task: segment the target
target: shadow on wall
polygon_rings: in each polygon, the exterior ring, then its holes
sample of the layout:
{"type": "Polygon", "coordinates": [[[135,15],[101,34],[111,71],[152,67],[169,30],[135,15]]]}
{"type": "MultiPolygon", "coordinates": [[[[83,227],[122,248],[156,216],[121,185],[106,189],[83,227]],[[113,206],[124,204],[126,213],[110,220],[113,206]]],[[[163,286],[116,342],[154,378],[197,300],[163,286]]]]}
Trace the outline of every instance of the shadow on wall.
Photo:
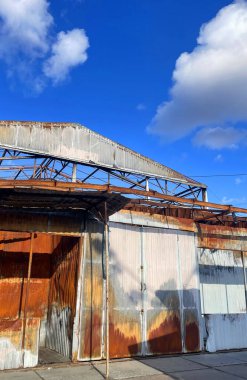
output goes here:
{"type": "MultiPolygon", "coordinates": [[[[142,331],[142,336],[146,336],[147,339],[139,342],[132,345],[128,346],[128,351],[121,353],[125,356],[142,354],[144,355],[161,354],[166,354],[186,352],[195,352],[200,351],[201,347],[200,340],[200,313],[196,302],[199,291],[195,289],[181,291],[175,290],[164,290],[160,289],[154,292],[156,293],[152,299],[150,307],[140,314],[145,321],[145,331],[142,331]]],[[[163,287],[166,287],[168,284],[164,282],[163,287]]],[[[169,281],[169,288],[171,285],[171,281],[169,281]]],[[[124,337],[120,340],[123,341],[124,337]]]]}
{"type": "MultiPolygon", "coordinates": [[[[119,260],[115,252],[111,248],[110,279],[110,295],[109,299],[110,309],[110,354],[111,358],[145,355],[200,351],[201,346],[200,339],[200,318],[199,289],[177,290],[177,284],[172,279],[163,283],[158,289],[150,289],[141,286],[140,277],[135,278],[130,270],[126,269],[119,260]],[[135,284],[135,288],[126,291],[125,283],[128,279],[135,284]]],[[[81,336],[80,359],[86,359],[102,358],[102,351],[103,316],[104,302],[102,250],[102,235],[96,229],[89,233],[88,240],[89,245],[84,258],[84,268],[81,323],[81,336]]]]}

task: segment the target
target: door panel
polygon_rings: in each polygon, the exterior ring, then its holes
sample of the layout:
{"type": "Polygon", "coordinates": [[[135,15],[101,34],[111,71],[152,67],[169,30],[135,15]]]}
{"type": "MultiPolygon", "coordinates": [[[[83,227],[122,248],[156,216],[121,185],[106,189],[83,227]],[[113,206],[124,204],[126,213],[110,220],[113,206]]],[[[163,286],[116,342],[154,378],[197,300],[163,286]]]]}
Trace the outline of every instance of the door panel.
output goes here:
{"type": "Polygon", "coordinates": [[[142,330],[141,328],[142,324],[141,320],[142,316],[141,310],[142,306],[141,289],[141,270],[140,266],[141,258],[141,231],[139,227],[111,223],[110,228],[110,248],[109,252],[110,260],[110,299],[109,303],[110,309],[110,357],[124,357],[141,354],[142,330]]]}
{"type": "Polygon", "coordinates": [[[178,274],[178,257],[177,252],[178,248],[177,235],[176,231],[157,228],[146,228],[144,231],[144,260],[146,283],[146,296],[145,309],[147,324],[147,354],[157,354],[181,352],[182,348],[181,323],[180,316],[180,298],[178,274]]]}

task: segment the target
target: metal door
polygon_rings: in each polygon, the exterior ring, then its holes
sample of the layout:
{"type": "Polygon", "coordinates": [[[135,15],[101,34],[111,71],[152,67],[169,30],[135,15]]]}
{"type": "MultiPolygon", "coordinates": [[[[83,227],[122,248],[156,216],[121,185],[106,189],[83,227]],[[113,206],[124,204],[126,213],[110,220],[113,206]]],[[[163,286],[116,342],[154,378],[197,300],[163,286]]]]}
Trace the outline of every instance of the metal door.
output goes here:
{"type": "Polygon", "coordinates": [[[179,288],[178,255],[178,246],[177,231],[158,228],[144,228],[142,236],[143,243],[143,247],[142,251],[144,267],[144,283],[142,287],[143,291],[144,305],[144,311],[145,339],[146,341],[145,354],[158,354],[180,352],[182,351],[181,312],[181,296],[179,288]]]}
{"type": "Polygon", "coordinates": [[[110,346],[110,357],[125,357],[129,356],[140,355],[142,351],[142,330],[143,323],[141,281],[141,228],[139,227],[114,223],[110,223],[110,262],[110,298],[109,302],[110,312],[110,324],[109,328],[110,346]]]}

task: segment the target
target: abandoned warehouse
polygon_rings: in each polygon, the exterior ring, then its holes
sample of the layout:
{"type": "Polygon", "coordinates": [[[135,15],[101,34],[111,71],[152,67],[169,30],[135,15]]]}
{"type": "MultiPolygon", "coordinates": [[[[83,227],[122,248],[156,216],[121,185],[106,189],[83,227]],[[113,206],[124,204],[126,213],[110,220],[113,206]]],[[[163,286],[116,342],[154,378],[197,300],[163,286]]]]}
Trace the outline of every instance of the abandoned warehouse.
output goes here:
{"type": "Polygon", "coordinates": [[[0,369],[6,369],[37,366],[40,361],[40,352],[45,349],[55,351],[66,360],[77,361],[152,355],[247,348],[247,288],[246,277],[247,255],[247,210],[228,205],[207,202],[206,186],[143,156],[77,124],[1,121],[0,126],[0,363],[0,369]]]}

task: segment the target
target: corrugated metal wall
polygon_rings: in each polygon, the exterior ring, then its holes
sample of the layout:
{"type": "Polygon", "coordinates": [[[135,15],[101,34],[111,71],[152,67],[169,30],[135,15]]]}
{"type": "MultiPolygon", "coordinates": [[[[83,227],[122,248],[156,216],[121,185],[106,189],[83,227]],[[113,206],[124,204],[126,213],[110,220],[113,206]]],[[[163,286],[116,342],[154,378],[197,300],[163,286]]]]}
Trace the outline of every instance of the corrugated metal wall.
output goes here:
{"type": "MultiPolygon", "coordinates": [[[[192,352],[200,350],[201,346],[200,333],[200,313],[199,282],[195,238],[194,233],[183,231],[160,228],[143,227],[111,222],[110,227],[110,357],[124,357],[136,355],[145,355],[180,352],[192,352]]],[[[81,318],[82,324],[79,359],[100,358],[104,356],[104,285],[102,279],[102,230],[91,224],[88,228],[90,232],[86,240],[86,246],[83,269],[84,273],[82,298],[81,303],[82,307],[81,318]]]]}
{"type": "Polygon", "coordinates": [[[38,348],[40,321],[45,320],[47,311],[50,267],[50,258],[53,248],[52,236],[37,234],[34,239],[33,246],[33,261],[27,306],[27,324],[24,350],[22,350],[23,320],[27,281],[28,262],[30,247],[30,233],[5,232],[0,232],[0,369],[33,366],[37,364],[38,356],[38,348]]]}
{"type": "Polygon", "coordinates": [[[38,350],[40,346],[45,344],[46,325],[48,329],[47,346],[67,356],[71,355],[73,320],[75,313],[77,278],[77,263],[79,259],[79,238],[56,236],[45,234],[35,234],[33,242],[33,256],[27,303],[25,301],[26,295],[28,266],[31,237],[30,233],[18,232],[6,232],[0,231],[0,369],[36,366],[38,362],[38,350]],[[26,311],[27,322],[25,331],[24,350],[22,346],[25,314],[24,312],[25,302],[27,306],[26,311]],[[48,321],[46,316],[49,308],[48,321]]]}
{"type": "MultiPolygon", "coordinates": [[[[224,349],[243,348],[247,348],[247,335],[242,333],[247,329],[246,298],[246,254],[240,251],[213,249],[202,248],[198,250],[199,258],[200,283],[201,291],[201,298],[202,312],[204,316],[206,331],[206,349],[211,352],[224,349]]],[[[234,241],[234,234],[230,239],[234,241]]],[[[221,242],[221,246],[225,243],[221,242]]]]}
{"type": "Polygon", "coordinates": [[[103,318],[103,311],[104,307],[103,302],[103,282],[102,259],[103,245],[102,247],[103,237],[103,227],[101,224],[88,221],[87,230],[88,232],[85,237],[84,244],[82,276],[82,288],[80,310],[80,319],[81,323],[80,330],[80,338],[78,354],[78,358],[81,359],[102,358],[102,340],[103,318]]]}
{"type": "Polygon", "coordinates": [[[79,257],[79,238],[53,236],[55,249],[51,257],[51,268],[49,292],[47,321],[46,334],[46,347],[47,347],[60,353],[66,357],[71,358],[72,352],[72,346],[73,324],[75,314],[77,283],[78,279],[77,277],[79,257]]]}
{"type": "Polygon", "coordinates": [[[242,256],[241,252],[236,252],[228,250],[222,250],[202,249],[199,250],[199,263],[201,295],[202,311],[203,314],[227,314],[246,313],[246,307],[245,284],[242,256]]]}
{"type": "Polygon", "coordinates": [[[141,232],[139,227],[124,225],[120,225],[110,224],[110,248],[109,252],[110,260],[110,306],[110,357],[123,357],[142,354],[143,349],[142,345],[143,339],[142,333],[143,319],[143,304],[141,288],[142,268],[141,270],[142,260],[141,254],[142,252],[142,247],[141,232]]]}

